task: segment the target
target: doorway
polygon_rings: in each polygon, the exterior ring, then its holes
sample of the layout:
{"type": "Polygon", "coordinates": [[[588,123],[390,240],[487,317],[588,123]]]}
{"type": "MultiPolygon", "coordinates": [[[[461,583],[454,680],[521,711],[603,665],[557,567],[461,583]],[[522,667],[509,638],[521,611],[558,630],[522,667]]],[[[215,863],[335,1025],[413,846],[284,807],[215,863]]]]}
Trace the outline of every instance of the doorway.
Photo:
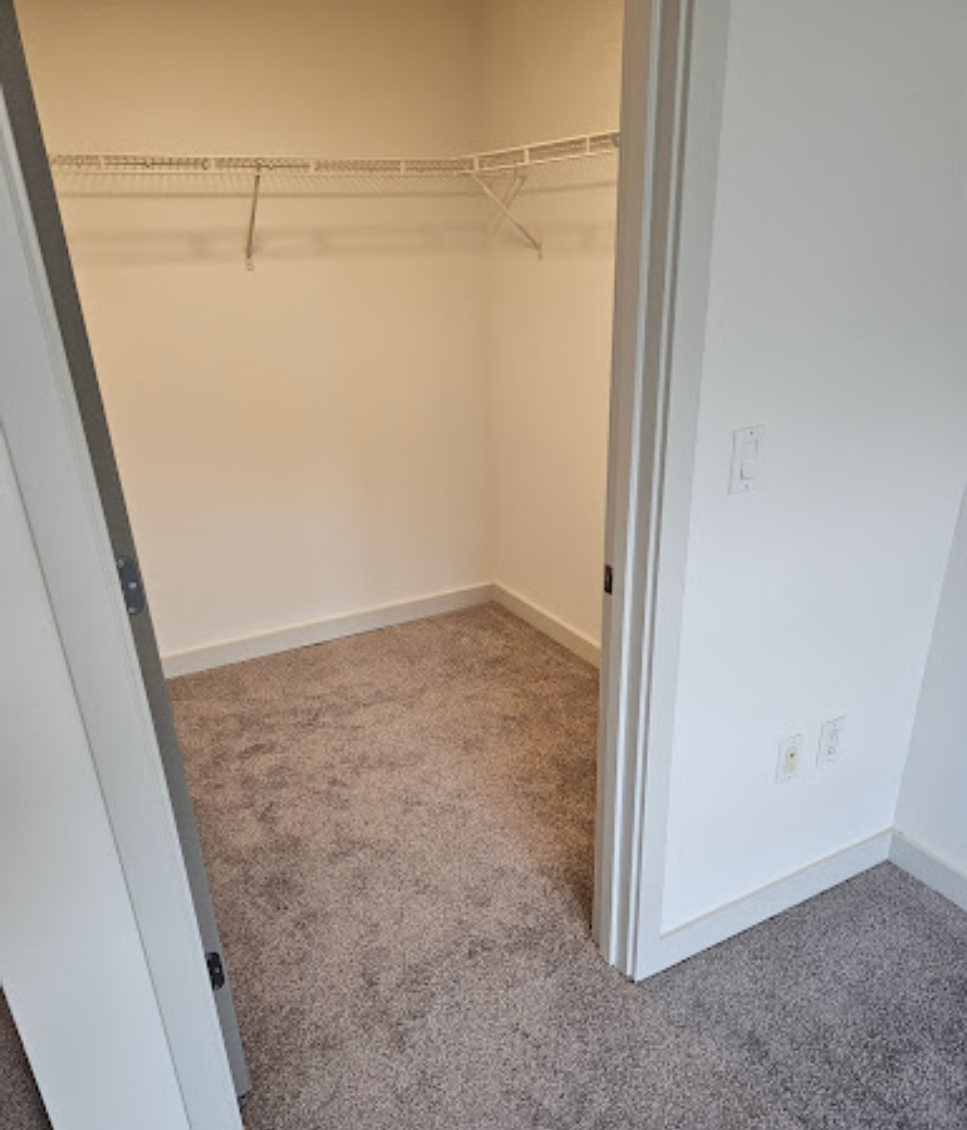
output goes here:
{"type": "MultiPolygon", "coordinates": [[[[543,736],[534,736],[520,743],[521,750],[533,748],[536,754],[533,769],[544,767],[546,775],[543,780],[527,781],[528,772],[520,773],[518,770],[515,785],[522,786],[522,794],[531,798],[530,814],[541,813],[542,807],[551,814],[550,827],[560,826],[561,830],[567,831],[567,821],[553,815],[554,805],[566,800],[569,788],[574,782],[582,782],[581,802],[566,802],[579,829],[578,839],[583,839],[583,874],[577,874],[572,859],[576,851],[573,843],[565,844],[567,860],[562,864],[552,861],[546,866],[565,875],[562,890],[566,892],[566,897],[576,900],[584,927],[590,917],[591,835],[593,829],[593,783],[594,748],[594,670],[585,663],[588,655],[594,652],[594,640],[589,633],[570,627],[540,603],[525,600],[517,588],[503,585],[504,593],[496,594],[491,587],[495,583],[489,573],[470,577],[471,583],[452,588],[449,580],[434,583],[439,592],[431,592],[429,596],[419,591],[413,600],[390,600],[377,606],[380,610],[410,603],[430,601],[419,608],[421,615],[415,619],[408,614],[399,616],[400,620],[413,620],[405,626],[389,627],[387,634],[394,633],[393,641],[402,647],[402,657],[398,656],[395,661],[402,674],[412,674],[414,647],[417,659],[422,654],[421,631],[451,629],[464,647],[463,653],[447,649],[447,642],[438,640],[451,666],[459,660],[471,665],[484,663],[488,638],[495,654],[503,655],[504,675],[510,677],[498,688],[498,692],[482,690],[475,683],[466,693],[470,696],[474,692],[485,701],[488,693],[497,699],[506,694],[512,704],[496,711],[497,730],[508,749],[515,739],[515,726],[521,713],[522,688],[529,681],[547,697],[542,708],[544,715],[556,715],[556,725],[564,724],[556,740],[565,752],[570,752],[578,730],[580,747],[584,751],[582,768],[556,762],[548,754],[547,717],[539,719],[543,726],[543,736]],[[439,597],[458,606],[466,603],[468,609],[451,613],[446,622],[425,619],[426,613],[445,611],[439,604],[432,603],[439,597]],[[573,719],[569,723],[566,710],[583,702],[582,723],[575,729],[573,719]],[[499,607],[488,607],[484,597],[501,596],[499,607]],[[571,651],[584,652],[578,659],[561,647],[561,640],[571,645],[571,651]],[[528,614],[531,624],[520,624],[520,613],[528,614]],[[506,661],[509,652],[514,657],[515,662],[506,661]]],[[[600,217],[583,218],[578,231],[562,207],[562,202],[571,194],[586,200],[588,196],[603,193],[607,186],[593,179],[589,183],[568,181],[569,174],[555,170],[553,184],[541,193],[539,185],[530,189],[517,187],[514,202],[508,201],[516,181],[494,180],[493,186],[486,182],[489,189],[500,197],[499,207],[485,191],[481,195],[478,184],[470,196],[465,192],[454,193],[454,199],[446,201],[448,228],[457,230],[451,235],[457,240],[459,247],[445,247],[439,255],[450,259],[446,264],[449,273],[455,259],[460,270],[469,274],[465,260],[469,256],[463,243],[470,227],[474,258],[480,258],[481,246],[479,244],[481,226],[485,236],[496,237],[499,241],[494,257],[498,261],[486,263],[482,278],[479,270],[463,289],[457,293],[454,308],[459,309],[466,305],[467,294],[472,292],[477,299],[487,295],[488,290],[497,293],[495,322],[506,322],[506,332],[517,335],[521,341],[521,318],[529,294],[531,295],[540,281],[536,272],[542,271],[544,276],[551,275],[558,269],[555,283],[558,299],[579,305],[580,283],[575,283],[576,263],[580,264],[581,256],[589,253],[595,264],[595,272],[606,285],[595,286],[602,306],[610,306],[610,277],[613,269],[609,259],[610,248],[606,245],[602,248],[594,234],[602,228],[600,217]],[[526,230],[536,223],[541,228],[545,237],[540,242],[543,259],[537,259],[534,249],[517,224],[522,224],[526,230]],[[527,216],[527,207],[538,210],[541,202],[553,205],[550,211],[558,213],[549,217],[527,216]],[[466,218],[471,210],[479,214],[481,202],[490,208],[490,213],[485,213],[488,224],[481,224],[476,218],[471,225],[466,218]],[[504,213],[514,203],[513,221],[504,213]],[[495,230],[486,232],[488,225],[495,230]],[[495,226],[498,218],[501,222],[499,227],[495,226]]],[[[254,270],[246,273],[244,260],[238,255],[238,245],[234,235],[231,237],[231,264],[226,250],[222,259],[223,245],[217,241],[223,237],[228,248],[228,235],[224,232],[217,234],[211,260],[205,257],[212,250],[198,235],[197,229],[192,234],[203,266],[211,267],[213,271],[236,271],[242,285],[264,296],[268,292],[271,299],[271,286],[264,281],[273,269],[285,263],[284,241],[292,239],[292,232],[285,230],[285,224],[275,220],[275,227],[269,210],[274,202],[268,175],[258,179],[259,198],[251,197],[246,183],[244,194],[239,192],[237,174],[228,195],[250,217],[250,205],[257,205],[257,226],[253,227],[252,256],[254,270]],[[278,260],[272,258],[279,253],[278,260]]],[[[597,493],[601,527],[596,536],[583,539],[581,554],[585,553],[589,544],[596,542],[597,548],[590,551],[593,568],[577,566],[576,558],[580,555],[556,552],[558,568],[547,570],[540,554],[546,551],[547,536],[536,538],[533,552],[526,547],[517,553],[517,562],[512,551],[515,548],[505,541],[498,551],[511,560],[511,565],[526,574],[526,568],[531,568],[536,576],[545,576],[566,589],[567,578],[564,575],[570,570],[579,574],[582,570],[591,578],[585,599],[587,609],[599,604],[604,561],[600,546],[603,544],[603,490],[607,424],[607,371],[608,371],[608,351],[605,347],[602,363],[598,365],[598,386],[604,395],[595,410],[599,415],[598,442],[600,491],[597,493]],[[603,372],[605,380],[601,381],[600,374],[603,372]]],[[[509,356],[508,376],[502,377],[501,389],[496,398],[496,404],[487,405],[476,400],[478,426],[491,410],[493,415],[510,414],[507,403],[507,392],[529,369],[539,372],[541,377],[551,382],[543,388],[539,386],[531,394],[538,400],[568,387],[560,382],[566,376],[565,363],[573,351],[554,337],[561,338],[561,324],[569,320],[566,314],[542,312],[541,317],[555,324],[551,327],[556,333],[546,334],[556,351],[551,357],[531,357],[520,367],[520,354],[523,351],[503,345],[509,356]]],[[[548,459],[534,458],[535,453],[522,450],[517,436],[511,428],[502,442],[509,460],[518,459],[518,465],[505,476],[503,493],[508,506],[518,508],[506,519],[506,527],[528,536],[534,532],[529,526],[534,524],[533,518],[529,522],[527,509],[521,506],[521,495],[524,488],[539,480],[542,472],[547,470],[548,459]],[[526,460],[530,459],[531,473],[527,470],[526,460]]],[[[206,396],[197,383],[191,389],[195,413],[191,423],[205,430],[221,414],[235,415],[245,428],[265,425],[271,431],[273,419],[265,417],[258,419],[252,411],[252,403],[245,403],[245,382],[231,386],[229,396],[223,399],[206,396]]],[[[232,568],[215,566],[201,570],[207,575],[224,577],[226,591],[245,592],[246,571],[252,567],[252,556],[260,541],[271,541],[279,532],[273,520],[252,523],[251,542],[231,552],[232,568]]],[[[187,445],[183,444],[174,452],[175,460],[169,463],[177,475],[184,476],[181,481],[184,488],[185,510],[192,511],[202,497],[210,489],[212,492],[208,501],[219,502],[233,471],[242,469],[242,463],[227,466],[227,478],[210,476],[206,484],[200,475],[191,472],[190,459],[185,458],[187,445]],[[195,486],[189,490],[186,485],[191,481],[195,486]]],[[[58,175],[69,181],[73,178],[77,196],[62,193],[62,202],[70,239],[71,214],[72,207],[79,213],[84,205],[91,205],[96,213],[102,191],[95,182],[104,175],[102,168],[94,172],[71,163],[72,151],[61,154],[69,159],[61,166],[58,175]],[[76,187],[79,179],[82,183],[79,189],[76,187]]],[[[207,654],[202,664],[211,673],[199,674],[197,677],[217,682],[212,658],[218,661],[217,670],[223,670],[225,651],[213,656],[213,650],[225,646],[225,641],[203,644],[200,648],[190,645],[173,651],[169,671],[198,672],[200,656],[196,653],[203,649],[207,654]]],[[[100,238],[96,230],[97,222],[83,229],[82,240],[89,239],[88,247],[93,252],[92,272],[96,273],[95,268],[106,275],[118,268],[131,246],[125,247],[123,242],[100,238]]],[[[156,544],[161,544],[151,532],[141,535],[138,516],[138,505],[134,495],[138,492],[128,489],[139,545],[141,546],[140,563],[145,573],[149,593],[159,593],[153,604],[163,635],[162,613],[166,580],[153,581],[150,564],[152,538],[156,544]]],[[[385,545],[393,544],[388,535],[399,532],[393,528],[393,506],[386,508],[390,516],[384,522],[384,546],[368,547],[368,551],[355,561],[364,563],[361,572],[368,571],[377,576],[381,572],[396,584],[398,579],[392,568],[387,568],[387,559],[393,556],[385,552],[385,545]]],[[[194,579],[182,587],[182,593],[188,596],[184,620],[205,623],[206,608],[216,603],[219,586],[197,587],[194,579]]],[[[196,555],[209,539],[216,547],[226,548],[218,536],[217,524],[208,528],[202,517],[204,508],[187,513],[188,524],[194,526],[195,536],[182,543],[195,546],[196,555]],[[217,537],[210,537],[214,528],[217,537]]],[[[148,244],[147,257],[155,268],[159,266],[158,256],[162,259],[169,253],[172,240],[176,245],[183,238],[183,231],[149,231],[150,238],[145,241],[148,244]]],[[[159,382],[160,390],[150,405],[156,424],[159,412],[164,413],[165,397],[174,397],[178,380],[186,375],[183,365],[168,365],[165,371],[169,375],[166,381],[159,382]],[[172,377],[170,374],[179,373],[180,376],[172,377]]],[[[537,492],[536,498],[548,500],[559,511],[577,511],[586,502],[565,482],[558,491],[549,495],[544,482],[544,493],[537,492]]],[[[150,426],[131,433],[135,451],[143,450],[157,458],[164,455],[163,444],[155,446],[158,436],[163,435],[170,445],[172,432],[169,429],[158,429],[154,437],[150,426]]],[[[127,189],[113,192],[110,209],[116,209],[122,225],[126,222],[123,212],[133,213],[145,203],[139,196],[140,188],[126,195],[127,189]]],[[[418,482],[428,506],[441,503],[435,492],[442,480],[437,474],[422,468],[423,476],[418,482]]],[[[577,159],[586,157],[589,163],[610,159],[613,162],[613,146],[612,153],[593,151],[592,147],[603,143],[598,138],[605,138],[608,132],[582,135],[588,152],[577,159]]],[[[296,644],[313,642],[302,637],[286,637],[286,649],[277,646],[280,641],[277,637],[268,649],[281,655],[277,661],[267,657],[258,660],[259,664],[286,663],[285,655],[296,644]]],[[[371,266],[366,256],[373,257],[372,245],[361,249],[357,244],[347,254],[353,259],[352,271],[358,272],[371,266]],[[363,260],[362,266],[356,260],[363,260]]],[[[333,635],[346,636],[345,643],[323,643],[323,647],[341,648],[344,652],[357,642],[372,646],[375,637],[353,633],[351,638],[341,629],[333,635]]],[[[391,283],[394,302],[406,297],[407,277],[397,264],[391,283]]],[[[113,427],[123,478],[128,486],[129,476],[125,472],[124,431],[122,411],[122,423],[113,427]]],[[[138,342],[139,355],[145,368],[151,365],[144,358],[160,359],[159,341],[138,342]]],[[[274,433],[278,463],[284,466],[287,458],[293,458],[293,447],[297,449],[299,442],[286,449],[282,432],[274,433]]],[[[372,616],[374,608],[363,605],[348,615],[356,620],[356,629],[376,626],[371,620],[364,619],[372,616]]],[[[199,207],[206,214],[206,223],[215,214],[215,208],[223,206],[218,192],[204,198],[199,207]]],[[[412,443],[396,453],[396,458],[390,460],[399,478],[399,468],[405,468],[407,457],[420,448],[412,443]]],[[[454,406],[445,404],[440,408],[440,396],[429,396],[422,402],[423,416],[434,412],[448,410],[454,406]]],[[[120,284],[115,280],[116,289],[111,293],[122,309],[124,300],[136,293],[126,282],[120,284]]],[[[588,424],[588,414],[579,404],[571,409],[572,421],[566,427],[588,424]]],[[[191,684],[182,684],[187,689],[183,699],[176,684],[174,698],[176,713],[193,697],[191,684]]],[[[121,387],[119,403],[128,395],[144,402],[145,388],[121,387]]],[[[86,302],[82,255],[75,255],[75,265],[78,267],[82,298],[86,302]]],[[[468,506],[461,498],[460,510],[479,515],[487,511],[489,505],[468,506]]],[[[283,377],[281,387],[276,389],[278,404],[290,399],[288,394],[291,392],[283,377]]],[[[454,711],[453,701],[448,696],[442,696],[438,710],[432,717],[440,717],[439,710],[454,711]]],[[[190,305],[204,304],[205,298],[201,291],[192,296],[184,289],[181,297],[188,297],[190,305]]],[[[235,356],[225,363],[222,380],[226,372],[237,375],[240,371],[235,356]]],[[[360,226],[366,239],[373,240],[373,234],[366,225],[354,225],[353,240],[360,236],[360,226]]],[[[339,207],[361,209],[360,201],[327,200],[339,207]]],[[[306,554],[295,552],[282,555],[285,560],[295,560],[301,565],[306,561],[306,554]]],[[[147,207],[162,209],[165,206],[170,208],[170,195],[165,195],[164,203],[153,198],[147,207]]],[[[218,792],[218,780],[210,780],[204,790],[214,796],[218,792]]],[[[332,435],[324,436],[322,445],[331,449],[339,437],[332,435]]],[[[196,332],[190,336],[189,347],[197,347],[201,331],[196,324],[196,332]]],[[[440,670],[432,677],[445,686],[447,667],[440,670]]],[[[546,603],[553,608],[561,602],[561,595],[552,593],[546,603]]],[[[104,381],[108,414],[111,415],[111,390],[104,381]]],[[[404,206],[425,208],[423,200],[407,200],[404,206]]],[[[283,596],[291,595],[292,584],[288,581],[280,586],[283,596]]],[[[296,202],[298,209],[309,209],[310,199],[301,199],[296,202]]],[[[250,701],[251,696],[236,688],[237,700],[250,701]]],[[[296,437],[301,442],[318,442],[319,436],[296,437]]],[[[305,620],[283,627],[283,634],[293,627],[301,629],[305,620]]],[[[579,443],[571,446],[583,457],[588,454],[579,443]]],[[[279,882],[270,883],[274,896],[280,896],[279,882]]],[[[35,68],[35,79],[40,91],[43,81],[36,78],[42,70],[41,66],[35,68]]],[[[182,738],[186,746],[192,741],[189,733],[183,729],[182,738]]],[[[278,574],[274,569],[269,579],[272,585],[277,585],[278,574]]],[[[116,168],[106,175],[114,178],[124,175],[116,168]]],[[[530,513],[541,519],[549,516],[531,508],[530,513]]],[[[278,635],[275,627],[262,633],[262,636],[278,635]]],[[[437,806],[422,801],[425,810],[433,811],[437,806]]],[[[465,350],[466,342],[461,342],[461,351],[472,357],[472,350],[465,350]]],[[[581,348],[589,348],[588,335],[579,344],[581,348]]],[[[140,239],[145,234],[136,222],[130,230],[138,229],[140,239]]],[[[406,535],[432,544],[432,537],[416,538],[413,534],[406,535]]],[[[484,254],[491,255],[493,244],[486,244],[484,254]]],[[[92,318],[91,309],[88,309],[88,321],[92,326],[97,317],[92,318]]],[[[225,775],[224,763],[213,776],[225,775]]],[[[244,659],[247,655],[231,654],[227,658],[244,659]]],[[[128,326],[138,324],[138,318],[128,319],[128,326]]],[[[209,513],[221,513],[222,508],[216,505],[209,513]]],[[[481,671],[473,669],[473,677],[479,680],[481,671]]],[[[417,256],[426,256],[425,248],[415,252],[417,256]]],[[[435,566],[444,555],[436,554],[434,557],[435,566]]],[[[457,457],[467,454],[460,451],[448,453],[457,457]]],[[[470,530],[470,541],[480,533],[470,530]]],[[[176,229],[183,215],[171,224],[176,229]]],[[[231,287],[237,285],[234,278],[226,284],[231,287]]],[[[387,417],[393,416],[393,404],[387,412],[387,417]]],[[[95,333],[95,352],[98,352],[97,331],[95,333]]],[[[406,253],[414,254],[413,247],[407,246],[406,253]]],[[[322,617],[323,622],[341,617],[322,617]]],[[[357,276],[356,287],[364,289],[357,276]]],[[[534,181],[543,174],[532,173],[534,181]]],[[[170,522],[172,508],[169,506],[167,513],[170,522]]],[[[442,320],[453,323],[448,314],[442,320]]],[[[610,322],[604,339],[610,336],[610,322]]],[[[577,363],[579,366],[585,362],[578,356],[577,363]]],[[[592,488],[583,486],[589,496],[592,488]]],[[[421,734],[425,734],[427,728],[419,727],[421,734]]],[[[450,354],[445,354],[443,361],[450,360],[450,354]]],[[[582,481],[587,477],[578,474],[576,477],[582,481]]],[[[311,537],[318,537],[318,530],[314,530],[311,537]]],[[[563,167],[560,157],[554,159],[563,167]]],[[[363,342],[364,353],[369,343],[363,342]]],[[[253,483],[247,482],[246,487],[251,489],[253,483]]],[[[377,233],[380,240],[386,233],[377,233]]],[[[246,306],[239,307],[244,315],[246,306]]],[[[247,641],[252,634],[242,636],[247,641]]],[[[232,965],[229,945],[229,965],[232,965]]],[[[145,252],[143,244],[138,253],[145,252]]],[[[152,484],[146,488],[150,495],[152,484]]],[[[247,182],[247,174],[240,178],[247,182]]],[[[424,231],[420,239],[427,239],[424,231]]],[[[103,379],[105,366],[101,364],[103,379]]],[[[588,449],[595,445],[588,441],[588,449]]],[[[377,701],[377,708],[385,702],[377,701]]],[[[435,783],[439,775],[432,775],[435,783]]],[[[536,149],[537,146],[527,146],[528,149],[536,149]]],[[[172,327],[168,322],[166,332],[172,327]]],[[[151,185],[150,175],[146,183],[151,185]]],[[[614,190],[614,184],[610,185],[610,191],[614,190]]],[[[396,422],[399,421],[399,413],[396,414],[396,422]]],[[[585,429],[585,437],[591,429],[585,429]]],[[[448,395],[453,396],[452,387],[448,395]]],[[[124,401],[130,407],[131,401],[124,401]]],[[[204,720],[199,725],[204,728],[204,720]]]]}

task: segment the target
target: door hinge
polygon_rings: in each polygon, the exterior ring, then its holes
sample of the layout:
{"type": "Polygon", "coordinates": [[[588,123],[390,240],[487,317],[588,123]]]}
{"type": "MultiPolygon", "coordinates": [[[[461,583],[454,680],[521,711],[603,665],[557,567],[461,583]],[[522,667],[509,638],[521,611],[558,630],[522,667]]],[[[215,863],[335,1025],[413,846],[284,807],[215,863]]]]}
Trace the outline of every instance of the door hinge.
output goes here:
{"type": "Polygon", "coordinates": [[[609,595],[613,593],[613,570],[612,566],[606,564],[604,570],[604,592],[609,595]]]}
{"type": "Polygon", "coordinates": [[[144,611],[146,600],[144,589],[137,562],[132,557],[120,557],[115,560],[127,612],[131,616],[135,616],[144,611]]]}
{"type": "Polygon", "coordinates": [[[206,954],[206,962],[208,970],[210,982],[213,990],[218,990],[224,987],[226,979],[220,954],[216,952],[210,952],[206,954]]]}

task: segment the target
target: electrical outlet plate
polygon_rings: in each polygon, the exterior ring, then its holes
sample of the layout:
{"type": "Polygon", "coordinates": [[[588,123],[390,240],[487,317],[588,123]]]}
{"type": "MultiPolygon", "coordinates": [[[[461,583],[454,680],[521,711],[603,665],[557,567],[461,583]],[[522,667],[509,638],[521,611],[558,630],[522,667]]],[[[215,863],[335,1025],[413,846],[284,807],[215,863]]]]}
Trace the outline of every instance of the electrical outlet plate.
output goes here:
{"type": "Polygon", "coordinates": [[[798,734],[784,739],[779,743],[776,780],[780,783],[790,780],[797,776],[801,767],[804,735],[798,734]]]}
{"type": "Polygon", "coordinates": [[[843,749],[843,738],[846,721],[845,716],[826,721],[822,728],[817,753],[817,763],[820,767],[835,763],[842,757],[843,749]]]}

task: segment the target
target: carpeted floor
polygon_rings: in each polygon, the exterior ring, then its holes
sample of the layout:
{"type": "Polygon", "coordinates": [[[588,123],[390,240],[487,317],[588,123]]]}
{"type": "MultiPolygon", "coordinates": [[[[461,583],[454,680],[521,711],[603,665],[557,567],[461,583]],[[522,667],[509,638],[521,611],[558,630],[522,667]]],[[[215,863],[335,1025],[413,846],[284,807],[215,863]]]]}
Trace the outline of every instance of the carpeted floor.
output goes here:
{"type": "MultiPolygon", "coordinates": [[[[496,606],[485,607],[177,680],[171,686],[255,1087],[244,1117],[249,1130],[882,1130],[963,1130],[967,1125],[967,916],[887,865],[642,985],[631,986],[604,964],[588,937],[592,877],[596,680],[593,670],[496,606]]],[[[42,1125],[8,1023],[0,1019],[3,1130],[38,1130],[42,1125]]]]}
{"type": "Polygon", "coordinates": [[[49,1130],[50,1126],[4,996],[0,990],[0,1126],[5,1130],[49,1130]]]}

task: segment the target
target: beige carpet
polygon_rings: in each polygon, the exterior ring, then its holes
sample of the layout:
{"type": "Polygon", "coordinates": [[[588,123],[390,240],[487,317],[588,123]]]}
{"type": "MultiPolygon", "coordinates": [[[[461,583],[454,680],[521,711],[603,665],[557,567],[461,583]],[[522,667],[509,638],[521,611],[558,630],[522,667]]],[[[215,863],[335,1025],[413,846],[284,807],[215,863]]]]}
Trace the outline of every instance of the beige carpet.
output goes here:
{"type": "MultiPolygon", "coordinates": [[[[249,1130],[959,1130],[967,1126],[967,916],[887,865],[641,986],[631,986],[604,964],[588,936],[591,892],[596,693],[596,672],[499,608],[485,607],[178,680],[172,691],[255,1086],[245,1117],[249,1130]]],[[[37,1130],[41,1126],[10,1034],[0,1022],[2,1130],[37,1130]]]]}

